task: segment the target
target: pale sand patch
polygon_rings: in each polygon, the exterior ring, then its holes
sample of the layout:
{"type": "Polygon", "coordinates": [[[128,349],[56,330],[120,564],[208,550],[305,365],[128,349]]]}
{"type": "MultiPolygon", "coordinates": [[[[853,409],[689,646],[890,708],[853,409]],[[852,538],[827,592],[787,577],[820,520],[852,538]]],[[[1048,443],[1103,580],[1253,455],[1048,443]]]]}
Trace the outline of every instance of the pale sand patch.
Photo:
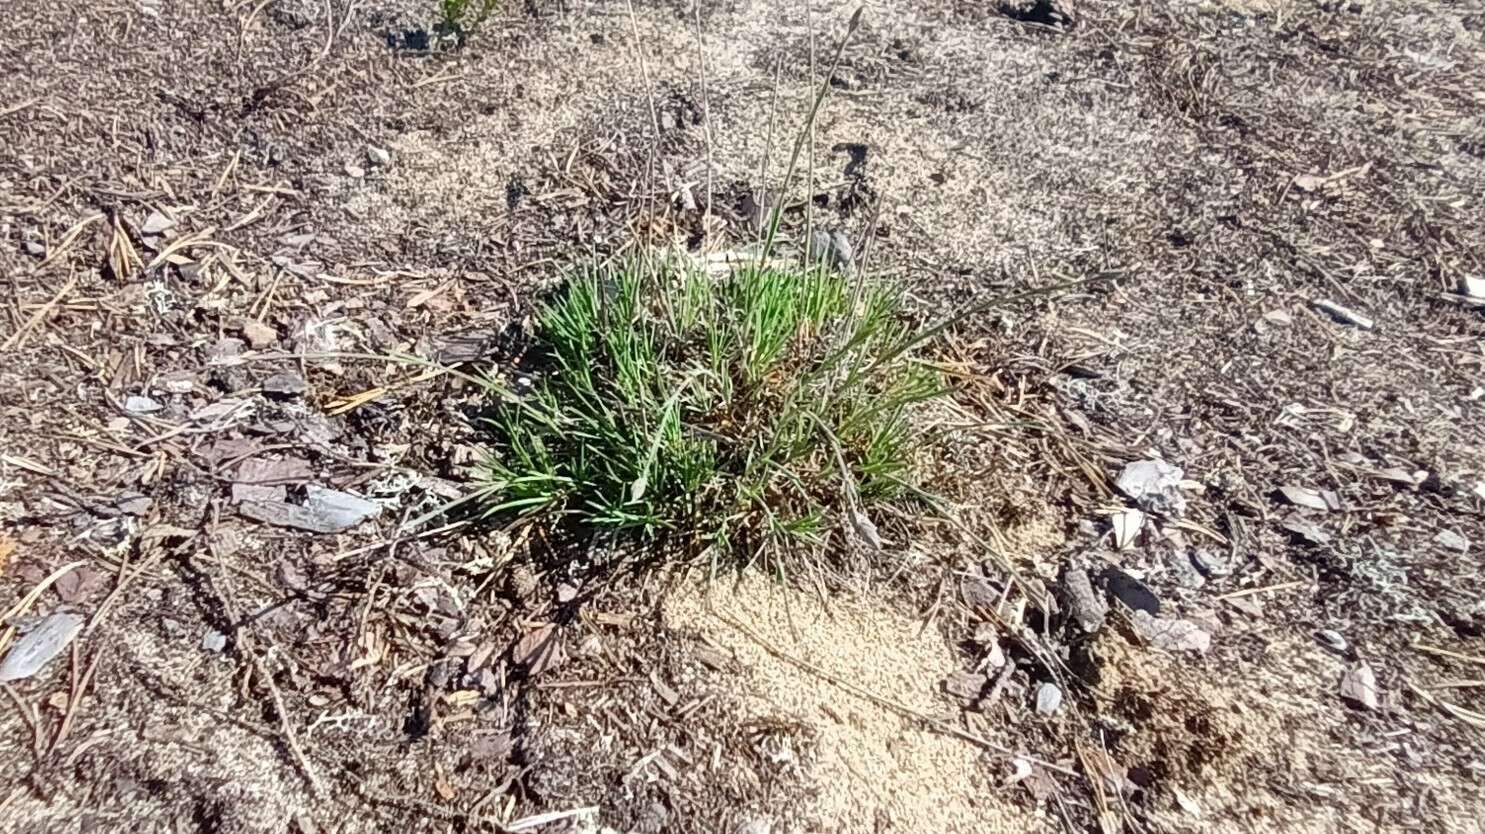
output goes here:
{"type": "Polygon", "coordinates": [[[802,723],[815,732],[811,776],[818,792],[814,818],[804,832],[942,832],[954,834],[1039,831],[1045,822],[1011,803],[1012,789],[996,784],[994,766],[970,743],[926,730],[900,715],[769,652],[759,640],[840,680],[916,712],[949,718],[953,708],[936,693],[938,682],[957,667],[950,650],[932,628],[920,632],[918,621],[897,612],[882,600],[833,597],[823,606],[819,597],[750,573],[737,582],[721,581],[676,590],[663,605],[666,626],[699,637],[734,654],[747,672],[734,697],[739,715],[748,720],[779,719],[802,723]]]}

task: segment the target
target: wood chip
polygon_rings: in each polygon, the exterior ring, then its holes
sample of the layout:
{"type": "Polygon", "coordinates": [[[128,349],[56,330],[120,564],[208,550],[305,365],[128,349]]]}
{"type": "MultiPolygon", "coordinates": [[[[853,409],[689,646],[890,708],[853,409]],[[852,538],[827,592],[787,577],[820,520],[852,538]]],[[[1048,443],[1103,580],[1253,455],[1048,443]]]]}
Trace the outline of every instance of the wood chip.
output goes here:
{"type": "Polygon", "coordinates": [[[1326,313],[1339,322],[1356,326],[1368,330],[1373,329],[1375,322],[1370,317],[1341,305],[1328,299],[1316,299],[1311,302],[1316,308],[1326,313]]]}
{"type": "Polygon", "coordinates": [[[1363,661],[1347,670],[1340,683],[1339,694],[1345,699],[1366,709],[1376,711],[1380,705],[1379,691],[1375,675],[1369,664],[1363,661]]]}
{"type": "Polygon", "coordinates": [[[1071,568],[1064,571],[1060,588],[1062,598],[1070,620],[1086,633],[1091,634],[1098,632],[1103,625],[1108,611],[1107,603],[1095,592],[1086,570],[1071,568]]]}
{"type": "Polygon", "coordinates": [[[512,650],[512,660],[515,664],[526,667],[528,676],[535,677],[560,663],[563,658],[559,632],[554,624],[546,624],[530,632],[517,641],[512,650]]]}
{"type": "Polygon", "coordinates": [[[650,682],[655,692],[669,707],[675,707],[680,700],[680,695],[660,678],[657,673],[652,671],[650,675],[650,682]]]}
{"type": "Polygon", "coordinates": [[[474,734],[469,743],[468,748],[470,754],[475,760],[493,763],[503,762],[509,755],[513,748],[513,744],[509,731],[486,731],[474,734]]]}
{"type": "Polygon", "coordinates": [[[1126,549],[1132,544],[1145,523],[1146,517],[1142,510],[1130,509],[1115,514],[1112,519],[1115,536],[1116,547],[1121,550],[1126,549]]]}
{"type": "Polygon", "coordinates": [[[1322,495],[1320,491],[1310,488],[1290,485],[1280,487],[1279,491],[1288,502],[1295,505],[1325,511],[1330,510],[1330,505],[1322,495]]]}
{"type": "Polygon", "coordinates": [[[1294,512],[1285,518],[1282,525],[1284,529],[1296,535],[1307,542],[1318,545],[1328,544],[1332,538],[1317,523],[1307,518],[1299,512],[1294,512]]]}
{"type": "Polygon", "coordinates": [[[279,339],[278,331],[273,327],[253,319],[247,319],[242,324],[240,330],[244,338],[253,349],[260,350],[271,347],[277,343],[279,339]]]}
{"type": "Polygon", "coordinates": [[[235,504],[245,501],[284,501],[286,497],[286,485],[304,484],[313,478],[314,472],[309,462],[303,458],[287,457],[279,459],[252,458],[243,461],[235,474],[232,487],[232,499],[235,504]]]}
{"type": "Polygon", "coordinates": [[[701,663],[714,671],[727,671],[731,664],[731,656],[720,650],[707,646],[695,646],[694,651],[696,657],[701,663]]]}
{"type": "Polygon", "coordinates": [[[989,684],[989,678],[984,674],[960,670],[949,675],[942,683],[942,687],[945,693],[961,702],[964,706],[971,706],[978,700],[989,684]]]}
{"type": "Polygon", "coordinates": [[[1185,619],[1170,619],[1154,617],[1143,611],[1136,611],[1131,619],[1137,632],[1155,648],[1170,652],[1183,651],[1204,653],[1211,647],[1211,637],[1209,633],[1192,621],[1185,619]]]}

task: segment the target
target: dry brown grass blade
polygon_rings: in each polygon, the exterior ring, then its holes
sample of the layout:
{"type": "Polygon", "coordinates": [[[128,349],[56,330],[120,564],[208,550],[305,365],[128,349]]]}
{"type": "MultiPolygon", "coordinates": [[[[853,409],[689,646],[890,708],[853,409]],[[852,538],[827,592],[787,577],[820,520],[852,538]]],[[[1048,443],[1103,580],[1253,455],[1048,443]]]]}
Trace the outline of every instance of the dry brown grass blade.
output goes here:
{"type": "Polygon", "coordinates": [[[145,267],[146,271],[152,270],[164,263],[173,255],[182,250],[190,247],[203,245],[230,248],[222,244],[211,241],[211,235],[215,233],[215,228],[210,226],[198,232],[183,237],[171,243],[164,249],[145,267]]]}
{"type": "Polygon", "coordinates": [[[1438,657],[1442,657],[1466,663],[1485,666],[1485,657],[1467,655],[1415,641],[1411,646],[1417,651],[1438,657]]]}
{"type": "Polygon", "coordinates": [[[436,369],[428,369],[403,381],[384,386],[378,386],[326,403],[326,413],[332,417],[349,412],[394,391],[441,376],[443,371],[436,369]]]}
{"type": "Polygon", "coordinates": [[[37,309],[29,319],[0,345],[0,351],[7,351],[14,347],[22,345],[28,333],[39,325],[50,313],[75,287],[78,279],[74,276],[47,302],[37,309]]]}
{"type": "Polygon", "coordinates": [[[1437,707],[1442,711],[1454,718],[1478,729],[1485,729],[1485,714],[1480,713],[1445,701],[1409,681],[1405,683],[1409,690],[1429,704],[1437,707]]]}
{"type": "Polygon", "coordinates": [[[126,280],[135,274],[142,265],[142,261],[134,247],[126,230],[124,229],[118,213],[114,212],[111,217],[111,232],[107,248],[107,263],[113,277],[117,280],[126,280]]]}
{"type": "Polygon", "coordinates": [[[701,16],[701,3],[695,3],[693,7],[698,53],[698,60],[702,105],[702,124],[706,157],[706,198],[703,225],[704,232],[709,236],[711,231],[709,225],[713,210],[715,167],[714,161],[709,90],[707,72],[706,49],[701,16]]]}
{"type": "Polygon", "coordinates": [[[96,222],[103,220],[108,216],[103,213],[96,213],[85,218],[67,230],[55,247],[49,247],[45,258],[33,268],[33,273],[39,271],[63,255],[84,229],[96,222]]]}

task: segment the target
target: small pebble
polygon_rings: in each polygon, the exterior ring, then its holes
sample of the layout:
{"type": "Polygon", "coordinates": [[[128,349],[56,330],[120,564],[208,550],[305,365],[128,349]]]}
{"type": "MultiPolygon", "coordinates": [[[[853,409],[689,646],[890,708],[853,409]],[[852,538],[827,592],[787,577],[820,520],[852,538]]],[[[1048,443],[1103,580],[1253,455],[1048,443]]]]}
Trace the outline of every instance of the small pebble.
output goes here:
{"type": "Polygon", "coordinates": [[[1344,652],[1348,648],[1348,644],[1344,637],[1337,631],[1330,629],[1320,629],[1315,635],[1318,641],[1324,646],[1336,652],[1344,652]]]}
{"type": "Polygon", "coordinates": [[[148,414],[160,411],[163,407],[159,402],[147,396],[131,395],[125,399],[125,410],[137,414],[148,414]]]}
{"type": "Polygon", "coordinates": [[[218,653],[224,650],[226,646],[227,640],[225,635],[215,630],[209,630],[204,634],[201,644],[202,648],[213,653],[218,653]]]}
{"type": "Polygon", "coordinates": [[[1466,537],[1453,530],[1442,530],[1432,539],[1435,543],[1447,549],[1463,553],[1469,551],[1470,543],[1466,537]]]}
{"type": "Polygon", "coordinates": [[[1063,698],[1062,690],[1055,684],[1048,682],[1039,685],[1036,696],[1036,712],[1043,715],[1052,715],[1060,708],[1063,698]]]}
{"type": "Polygon", "coordinates": [[[243,336],[254,350],[260,350],[270,347],[278,342],[279,336],[278,331],[270,325],[251,319],[242,322],[241,331],[243,336]]]}
{"type": "Polygon", "coordinates": [[[289,372],[283,372],[272,375],[262,382],[262,391],[267,396],[278,399],[288,399],[300,396],[308,390],[308,383],[299,375],[289,372]]]}

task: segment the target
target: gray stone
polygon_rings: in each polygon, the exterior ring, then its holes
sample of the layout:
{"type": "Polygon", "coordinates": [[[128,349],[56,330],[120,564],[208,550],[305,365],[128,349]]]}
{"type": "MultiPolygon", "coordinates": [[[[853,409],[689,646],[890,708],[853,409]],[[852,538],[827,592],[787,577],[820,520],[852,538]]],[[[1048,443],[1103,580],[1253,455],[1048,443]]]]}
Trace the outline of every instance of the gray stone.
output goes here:
{"type": "Polygon", "coordinates": [[[163,405],[150,397],[138,395],[132,395],[127,397],[124,404],[125,410],[135,414],[149,414],[157,412],[163,409],[163,405]]]}
{"type": "Polygon", "coordinates": [[[33,676],[65,649],[81,630],[85,620],[83,616],[74,612],[59,611],[47,616],[15,642],[0,665],[0,682],[19,680],[33,676]]]}
{"type": "Polygon", "coordinates": [[[1052,715],[1062,706],[1063,694],[1061,690],[1056,684],[1049,682],[1044,682],[1037,688],[1035,709],[1037,713],[1044,715],[1052,715]]]}
{"type": "Polygon", "coordinates": [[[1125,466],[1117,481],[1117,488],[1144,510],[1171,515],[1181,515],[1186,507],[1185,497],[1181,494],[1179,486],[1184,474],[1182,470],[1161,460],[1143,460],[1132,462],[1125,466]]]}
{"type": "Polygon", "coordinates": [[[176,221],[157,211],[152,211],[141,226],[141,232],[145,235],[158,235],[168,230],[176,225],[176,221]]]}
{"type": "Polygon", "coordinates": [[[280,501],[264,501],[250,500],[242,502],[240,510],[244,516],[264,523],[322,533],[336,533],[344,531],[381,512],[380,505],[349,493],[309,484],[306,488],[307,498],[303,506],[280,501]]]}
{"type": "Polygon", "coordinates": [[[1442,530],[1432,539],[1435,543],[1447,549],[1463,553],[1469,550],[1470,540],[1455,530],[1442,530]]]}
{"type": "Polygon", "coordinates": [[[290,372],[283,372],[272,375],[262,382],[262,391],[268,397],[278,399],[289,399],[300,396],[309,390],[309,385],[300,375],[290,372]]]}

